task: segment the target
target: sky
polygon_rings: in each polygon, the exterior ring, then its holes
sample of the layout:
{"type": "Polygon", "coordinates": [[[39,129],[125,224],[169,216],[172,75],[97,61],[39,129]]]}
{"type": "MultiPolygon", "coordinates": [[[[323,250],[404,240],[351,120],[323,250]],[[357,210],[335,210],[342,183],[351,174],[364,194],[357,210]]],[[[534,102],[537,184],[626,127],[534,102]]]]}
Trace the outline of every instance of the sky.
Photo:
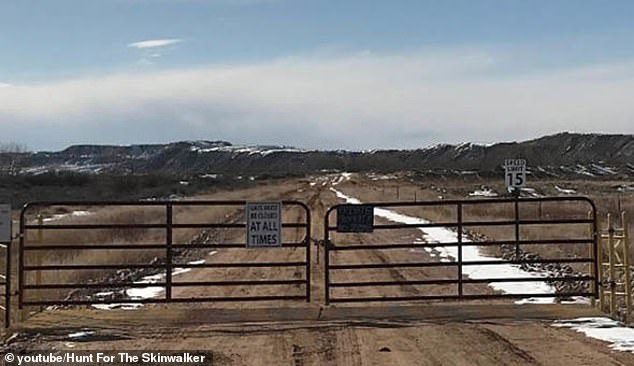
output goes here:
{"type": "Polygon", "coordinates": [[[346,149],[415,148],[441,143],[516,141],[563,131],[634,134],[634,0],[413,0],[409,1],[331,0],[0,0],[0,141],[23,144],[32,150],[56,150],[78,143],[118,144],[157,143],[185,140],[225,140],[237,144],[275,144],[315,149],[346,149]]]}

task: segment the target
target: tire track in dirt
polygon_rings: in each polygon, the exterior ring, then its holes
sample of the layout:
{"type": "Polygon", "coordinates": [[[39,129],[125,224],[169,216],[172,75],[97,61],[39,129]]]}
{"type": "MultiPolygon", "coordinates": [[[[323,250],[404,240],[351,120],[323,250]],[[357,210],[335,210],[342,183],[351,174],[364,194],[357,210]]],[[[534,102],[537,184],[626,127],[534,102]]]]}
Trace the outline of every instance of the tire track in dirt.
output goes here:
{"type": "Polygon", "coordinates": [[[475,324],[471,324],[474,330],[479,333],[482,337],[477,337],[482,341],[490,342],[499,345],[513,355],[517,357],[522,364],[536,366],[541,366],[542,364],[529,354],[511,341],[498,333],[488,328],[475,324]]]}
{"type": "MultiPolygon", "coordinates": [[[[310,250],[310,242],[308,248],[295,247],[295,248],[250,250],[236,249],[219,252],[212,257],[208,258],[210,263],[217,262],[226,262],[225,258],[234,253],[243,263],[254,262],[278,262],[305,261],[305,250],[310,250]]],[[[265,295],[275,295],[292,288],[300,290],[292,294],[303,295],[304,285],[295,284],[293,285],[271,286],[233,286],[221,288],[203,287],[199,288],[195,291],[190,291],[190,297],[211,296],[224,296],[222,297],[265,295]]],[[[267,279],[274,279],[276,275],[285,279],[303,279],[305,275],[305,267],[285,268],[270,268],[249,267],[245,268],[233,268],[225,269],[222,273],[222,280],[267,279]],[[283,273],[289,274],[280,276],[283,273]]],[[[305,218],[303,210],[294,207],[284,208],[284,216],[293,216],[289,219],[285,219],[286,222],[303,222],[305,218]]],[[[234,302],[230,303],[233,308],[243,308],[281,303],[283,301],[268,301],[266,302],[234,302]]],[[[304,238],[304,229],[298,228],[286,235],[285,241],[301,242],[304,238]]],[[[297,188],[283,193],[279,199],[304,201],[297,194],[307,192],[297,188]]],[[[219,270],[200,269],[186,277],[203,277],[205,273],[212,274],[219,274],[219,270]]],[[[311,194],[307,204],[317,201],[322,190],[317,190],[311,194]]],[[[212,303],[204,305],[208,307],[226,307],[228,303],[212,303]]],[[[233,236],[241,236],[243,233],[237,233],[233,236]]],[[[286,301],[286,305],[294,303],[286,301]]]]}

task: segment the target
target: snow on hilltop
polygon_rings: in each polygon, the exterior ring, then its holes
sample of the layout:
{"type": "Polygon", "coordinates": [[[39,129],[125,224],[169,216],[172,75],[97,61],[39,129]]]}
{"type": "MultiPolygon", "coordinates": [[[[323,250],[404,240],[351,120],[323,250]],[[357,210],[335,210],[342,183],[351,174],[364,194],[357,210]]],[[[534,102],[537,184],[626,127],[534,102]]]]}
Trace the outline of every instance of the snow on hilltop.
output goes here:
{"type": "Polygon", "coordinates": [[[140,174],[169,172],[178,175],[196,175],[209,173],[245,175],[268,174],[283,176],[288,173],[299,174],[313,174],[322,171],[344,171],[388,173],[407,170],[455,175],[466,174],[499,174],[501,162],[510,157],[519,157],[526,159],[533,177],[558,178],[629,178],[634,176],[634,135],[588,135],[563,133],[523,142],[510,142],[484,145],[471,143],[462,143],[457,145],[441,144],[415,150],[370,150],[364,151],[326,150],[307,150],[290,146],[260,145],[234,145],[225,141],[196,140],[162,144],[144,144],[124,146],[114,145],[74,145],[62,151],[54,152],[22,153],[19,167],[9,166],[12,170],[26,174],[36,174],[52,170],[87,172],[98,174],[111,172],[140,174]]]}

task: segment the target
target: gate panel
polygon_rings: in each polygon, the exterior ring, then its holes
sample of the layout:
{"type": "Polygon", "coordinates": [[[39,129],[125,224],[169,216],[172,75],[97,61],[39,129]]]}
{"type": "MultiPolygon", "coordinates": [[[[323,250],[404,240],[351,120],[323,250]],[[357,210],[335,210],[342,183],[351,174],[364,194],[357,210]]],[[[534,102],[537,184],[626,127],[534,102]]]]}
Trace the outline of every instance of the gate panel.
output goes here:
{"type": "Polygon", "coordinates": [[[282,248],[246,248],[246,224],[244,214],[245,201],[184,201],[79,202],[43,202],[26,204],[21,213],[18,273],[19,306],[94,305],[152,303],[296,300],[310,301],[310,212],[306,205],[297,201],[282,201],[282,248]],[[177,289],[185,291],[194,288],[202,288],[206,293],[228,288],[238,293],[241,288],[246,295],[193,295],[178,296],[173,292],[177,289]],[[206,257],[220,251],[241,252],[240,260],[248,257],[248,261],[217,261],[190,260],[194,258],[206,257]],[[201,268],[208,269],[210,278],[199,281],[178,281],[178,274],[201,268]],[[291,252],[279,260],[257,260],[266,251],[291,252]],[[284,288],[258,295],[256,290],[267,286],[282,286],[284,288]],[[277,278],[273,271],[284,273],[284,269],[294,270],[285,277],[277,278]],[[54,213],[51,218],[43,219],[38,212],[54,213]],[[100,290],[107,298],[94,298],[100,290]],[[229,273],[237,279],[227,280],[229,273]]]}
{"type": "Polygon", "coordinates": [[[372,233],[339,233],[333,217],[341,205],[332,206],[325,215],[325,303],[465,299],[569,297],[598,297],[597,235],[596,212],[594,203],[586,197],[546,197],[541,198],[512,198],[434,201],[420,202],[391,202],[363,203],[374,208],[375,221],[372,226],[372,233]],[[515,284],[548,283],[556,292],[532,291],[506,291],[498,292],[486,291],[481,287],[489,285],[511,287],[515,284]],[[401,230],[400,236],[411,230],[424,231],[427,241],[400,242],[379,233],[396,233],[401,230]],[[453,219],[441,219],[434,223],[418,218],[423,209],[450,212],[453,219]],[[504,257],[499,259],[489,255],[477,255],[479,249],[488,247],[505,249],[504,257]],[[415,251],[440,252],[440,260],[423,260],[415,251]],[[478,238],[478,232],[486,230],[504,234],[502,239],[478,238]],[[372,295],[362,294],[364,290],[391,289],[389,294],[372,295]],[[564,249],[582,245],[583,254],[568,255],[564,249]],[[547,253],[546,259],[529,253],[533,251],[547,253]],[[433,277],[427,272],[444,272],[444,277],[433,277]],[[345,253],[353,253],[355,262],[345,258],[345,253]],[[400,259],[394,259],[387,253],[400,253],[400,259]],[[523,268],[537,270],[528,274],[518,270],[523,268]],[[491,210],[503,213],[492,218],[491,210]],[[497,272],[496,276],[486,275],[492,271],[497,272]],[[387,281],[385,270],[392,278],[387,281]],[[387,209],[399,209],[398,213],[387,209]],[[568,206],[575,207],[567,212],[568,206]],[[368,261],[372,257],[379,260],[368,261]],[[413,216],[404,213],[414,212],[413,216]]]}

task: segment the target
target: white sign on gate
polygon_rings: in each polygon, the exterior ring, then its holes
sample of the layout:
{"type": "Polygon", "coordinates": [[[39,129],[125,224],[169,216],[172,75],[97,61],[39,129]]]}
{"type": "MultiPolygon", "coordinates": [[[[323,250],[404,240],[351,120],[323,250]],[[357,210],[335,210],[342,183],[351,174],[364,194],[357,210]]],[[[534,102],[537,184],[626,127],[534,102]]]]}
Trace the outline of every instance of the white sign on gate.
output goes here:
{"type": "Polygon", "coordinates": [[[282,245],[281,218],[282,204],[279,202],[250,202],[246,204],[247,232],[246,231],[247,239],[246,244],[247,248],[268,247],[279,247],[282,245]]]}
{"type": "Polygon", "coordinates": [[[505,170],[505,178],[506,186],[509,191],[513,191],[518,188],[522,187],[526,185],[526,160],[522,159],[506,159],[504,164],[505,170]]]}
{"type": "Polygon", "coordinates": [[[0,204],[0,242],[6,243],[11,242],[11,222],[12,224],[11,217],[11,209],[9,204],[0,204]]]}

